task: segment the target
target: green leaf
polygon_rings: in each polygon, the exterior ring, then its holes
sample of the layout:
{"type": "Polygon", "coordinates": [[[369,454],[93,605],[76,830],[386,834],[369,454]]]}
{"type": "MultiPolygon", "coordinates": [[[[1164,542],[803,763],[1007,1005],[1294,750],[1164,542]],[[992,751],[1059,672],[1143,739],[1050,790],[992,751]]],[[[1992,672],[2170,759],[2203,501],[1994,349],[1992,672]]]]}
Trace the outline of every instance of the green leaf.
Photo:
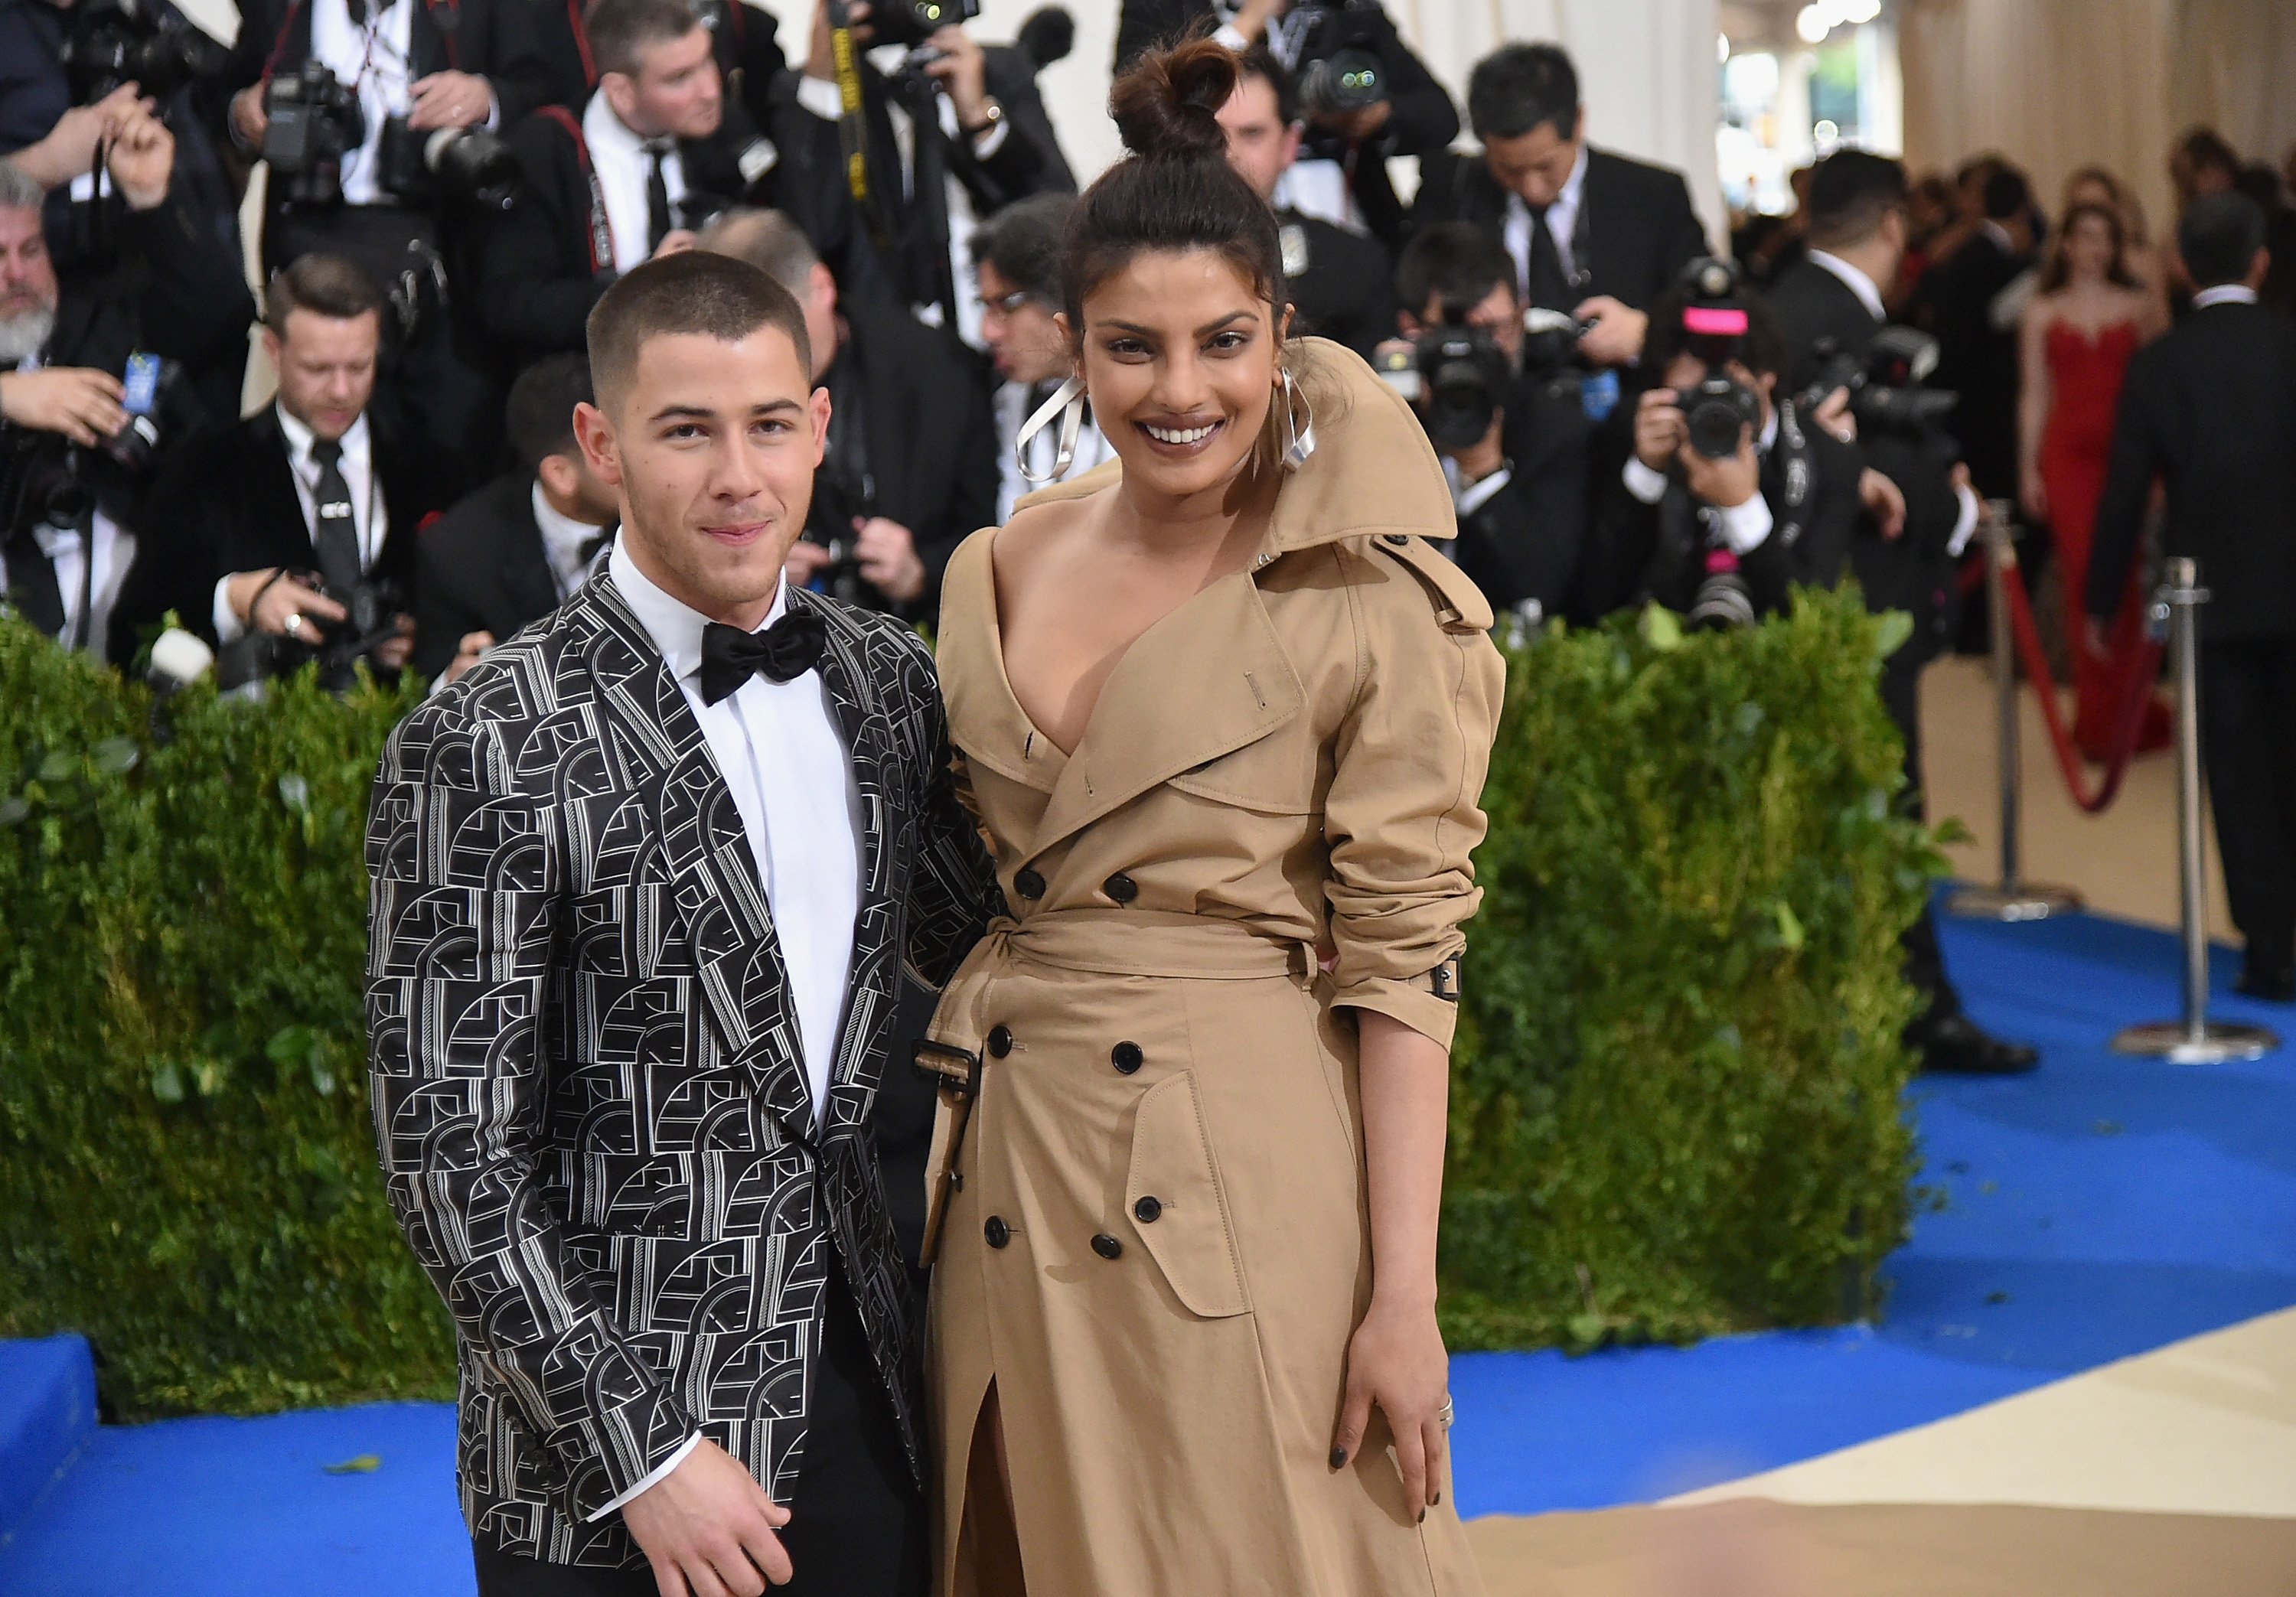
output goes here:
{"type": "Polygon", "coordinates": [[[1804,946],[1806,935],[1802,923],[1789,903],[1781,898],[1774,901],[1772,905],[1780,943],[1790,951],[1800,951],[1804,946]]]}
{"type": "Polygon", "coordinates": [[[1580,1350],[1591,1350],[1602,1345],[1609,1334],[1609,1322],[1600,1314],[1587,1312],[1570,1316],[1565,1323],[1564,1328],[1572,1343],[1580,1350]]]}
{"type": "Polygon", "coordinates": [[[1637,626],[1640,635],[1650,647],[1661,654],[1680,649],[1684,636],[1678,618],[1671,611],[1653,602],[1646,605],[1640,617],[1637,626]]]}
{"type": "Polygon", "coordinates": [[[185,1097],[185,1085],[183,1073],[176,1063],[163,1062],[153,1069],[150,1078],[152,1093],[160,1102],[168,1104],[180,1104],[185,1097]]]}
{"type": "Polygon", "coordinates": [[[1975,842],[1975,837],[1959,816],[1949,815],[1938,822],[1931,830],[1931,836],[1932,842],[1939,847],[1958,846],[1975,842]]]}
{"type": "Polygon", "coordinates": [[[1912,616],[1906,611],[1892,610],[1882,613],[1877,618],[1877,627],[1874,637],[1874,659],[1884,661],[1896,653],[1911,637],[1915,625],[1912,616]]]}
{"type": "Polygon", "coordinates": [[[97,743],[91,751],[91,763],[100,774],[113,776],[123,774],[134,768],[141,760],[141,751],[131,739],[123,736],[107,739],[97,743]]]}
{"type": "Polygon", "coordinates": [[[307,1025],[291,1024],[275,1030],[265,1045],[264,1053],[275,1065],[283,1069],[291,1069],[315,1062],[320,1052],[320,1040],[316,1031],[307,1025]]]}
{"type": "Polygon", "coordinates": [[[310,808],[310,792],[308,779],[298,774],[290,772],[278,778],[277,788],[282,801],[288,808],[299,815],[308,815],[310,808]]]}
{"type": "Polygon", "coordinates": [[[332,1096],[336,1089],[337,1083],[335,1076],[327,1066],[315,1059],[309,1065],[309,1077],[314,1089],[323,1097],[332,1096]]]}
{"type": "Polygon", "coordinates": [[[40,782],[51,784],[65,782],[76,775],[76,762],[71,755],[62,750],[48,754],[40,763],[37,773],[40,782]]]}
{"type": "Polygon", "coordinates": [[[22,796],[12,796],[0,801],[0,826],[12,826],[20,823],[31,813],[31,805],[22,796]]]}
{"type": "Polygon", "coordinates": [[[362,1454],[348,1460],[323,1466],[324,1472],[332,1475],[371,1474],[378,1470],[383,1462],[378,1454],[362,1454]]]}

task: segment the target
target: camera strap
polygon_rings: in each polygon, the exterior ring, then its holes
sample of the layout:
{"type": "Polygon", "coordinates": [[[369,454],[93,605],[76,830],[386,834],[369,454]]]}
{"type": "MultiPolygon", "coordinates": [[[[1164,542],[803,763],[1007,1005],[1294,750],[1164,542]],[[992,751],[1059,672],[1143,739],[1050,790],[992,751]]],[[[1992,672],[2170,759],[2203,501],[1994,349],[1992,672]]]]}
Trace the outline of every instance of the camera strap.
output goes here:
{"type": "Polygon", "coordinates": [[[1781,502],[1776,508],[1775,533],[1783,548],[1792,549],[1803,531],[1803,516],[1814,489],[1815,474],[1809,442],[1800,425],[1792,400],[1778,405],[1779,431],[1773,448],[1784,470],[1784,486],[1781,502]]]}
{"type": "Polygon", "coordinates": [[[890,250],[891,243],[881,198],[873,191],[868,170],[868,132],[857,47],[852,36],[849,12],[844,0],[823,0],[830,22],[832,61],[840,99],[839,141],[849,192],[867,226],[873,245],[881,251],[890,250]]]}
{"type": "Polygon", "coordinates": [[[593,274],[612,266],[615,258],[613,235],[602,186],[579,121],[572,112],[562,106],[553,104],[539,107],[539,113],[562,127],[572,140],[580,170],[589,192],[589,217],[586,231],[588,256],[593,274]]]}

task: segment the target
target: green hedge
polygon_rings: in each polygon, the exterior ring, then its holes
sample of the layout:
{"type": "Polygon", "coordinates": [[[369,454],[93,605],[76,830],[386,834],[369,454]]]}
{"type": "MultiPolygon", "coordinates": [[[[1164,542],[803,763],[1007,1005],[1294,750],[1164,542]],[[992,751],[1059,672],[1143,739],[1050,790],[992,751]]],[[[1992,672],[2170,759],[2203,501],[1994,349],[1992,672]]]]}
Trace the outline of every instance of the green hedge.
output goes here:
{"type": "MultiPolygon", "coordinates": [[[[1749,634],[1677,639],[1664,623],[1546,637],[1511,661],[1508,713],[1489,794],[1495,832],[1479,859],[1490,892],[1474,931],[1457,1078],[1444,1257],[1447,1323],[1459,1346],[1568,1345],[1842,1318],[1871,1305],[1874,1266],[1903,1234],[1911,1147],[1896,1101],[1910,1064],[1894,1038],[1910,1007],[1893,951],[1931,861],[1917,829],[1888,817],[1898,754],[1873,690],[1878,628],[1848,599],[1815,598],[1792,619],[1749,634]]],[[[375,1176],[363,1067],[364,814],[376,750],[413,696],[369,689],[342,702],[297,682],[258,708],[196,690],[166,706],[14,623],[0,621],[0,1336],[78,1329],[95,1343],[112,1416],[238,1412],[452,1391],[452,1330],[399,1240],[375,1176]]]]}

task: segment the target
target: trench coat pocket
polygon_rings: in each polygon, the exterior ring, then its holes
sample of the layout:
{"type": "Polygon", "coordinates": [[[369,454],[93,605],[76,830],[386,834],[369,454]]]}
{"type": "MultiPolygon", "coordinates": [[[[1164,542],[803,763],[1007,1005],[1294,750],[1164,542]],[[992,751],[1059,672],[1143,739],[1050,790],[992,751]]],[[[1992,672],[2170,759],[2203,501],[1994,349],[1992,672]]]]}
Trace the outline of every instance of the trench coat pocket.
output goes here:
{"type": "Polygon", "coordinates": [[[1198,1317],[1220,1318],[1249,1313],[1250,1306],[1229,1215],[1192,1073],[1181,1072],[1145,1092],[1136,1110],[1124,1203],[1136,1232],[1182,1304],[1198,1317]]]}

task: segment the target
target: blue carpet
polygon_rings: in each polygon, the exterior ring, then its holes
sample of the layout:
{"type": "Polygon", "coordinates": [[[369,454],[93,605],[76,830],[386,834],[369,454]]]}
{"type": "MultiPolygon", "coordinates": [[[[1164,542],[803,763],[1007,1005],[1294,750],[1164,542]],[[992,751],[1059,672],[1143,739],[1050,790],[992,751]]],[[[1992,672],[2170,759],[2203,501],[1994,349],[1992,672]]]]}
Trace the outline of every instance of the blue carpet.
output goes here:
{"type": "Polygon", "coordinates": [[[17,1528],[29,1520],[40,1499],[96,1433],[96,1388],[91,1355],[86,1342],[72,1335],[32,1340],[0,1341],[0,1551],[4,1551],[17,1528]]]}
{"type": "MultiPolygon", "coordinates": [[[[1927,1167],[1922,1181],[1941,1197],[1890,1267],[1892,1295],[1878,1326],[1732,1338],[1690,1349],[1638,1349],[1571,1360],[1556,1354],[1463,1355],[1456,1361],[1457,1494],[1467,1515],[1603,1507],[1711,1483],[1857,1443],[2296,1302],[2296,1061],[2288,1051],[2251,1066],[2181,1069],[2113,1056],[2106,1044],[2120,1025],[2176,1013],[2177,962],[2173,938],[2107,921],[2073,917],[2025,927],[1947,921],[1948,960],[1973,1013],[1988,1026],[2042,1045],[2046,1063],[2035,1076],[1996,1081],[1923,1079],[1912,1093],[1927,1167]]],[[[11,1547],[0,1547],[0,1593],[56,1597],[144,1588],[160,1574],[172,1597],[274,1589],[460,1596],[472,1591],[466,1542],[453,1503],[451,1410],[428,1405],[381,1405],[246,1421],[203,1420],[103,1431],[11,1547]],[[373,1473],[329,1476],[323,1468],[365,1454],[381,1460],[373,1473]]],[[[2296,1030],[2296,1010],[2233,998],[2227,959],[2216,972],[2221,1012],[2296,1030]]]]}

